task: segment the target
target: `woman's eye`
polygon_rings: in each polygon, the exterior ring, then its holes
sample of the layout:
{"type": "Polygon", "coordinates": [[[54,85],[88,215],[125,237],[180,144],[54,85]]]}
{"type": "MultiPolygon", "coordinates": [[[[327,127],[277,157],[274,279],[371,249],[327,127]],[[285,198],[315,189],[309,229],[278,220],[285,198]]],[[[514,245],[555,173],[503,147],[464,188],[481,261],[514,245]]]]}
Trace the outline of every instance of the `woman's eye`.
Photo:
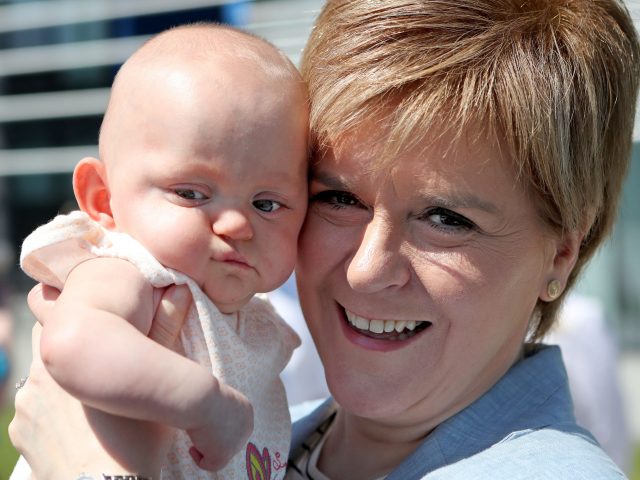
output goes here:
{"type": "Polygon", "coordinates": [[[355,195],[342,191],[326,190],[328,191],[323,191],[312,196],[311,202],[318,202],[326,204],[335,209],[341,209],[349,207],[365,208],[355,195]]]}
{"type": "Polygon", "coordinates": [[[263,200],[257,200],[253,201],[253,206],[257,209],[263,212],[271,213],[277,211],[282,207],[282,203],[272,200],[265,199],[263,200]]]}
{"type": "Polygon", "coordinates": [[[173,190],[175,194],[180,197],[187,200],[204,200],[208,198],[205,194],[196,190],[190,189],[177,188],[173,190]]]}
{"type": "Polygon", "coordinates": [[[444,208],[437,207],[430,209],[423,213],[422,217],[426,220],[435,228],[449,232],[454,232],[460,230],[468,231],[469,230],[473,230],[475,227],[474,223],[469,220],[465,217],[449,210],[444,208]]]}
{"type": "Polygon", "coordinates": [[[363,225],[369,221],[371,217],[371,212],[365,203],[364,205],[357,196],[347,191],[333,190],[324,190],[311,195],[310,202],[310,212],[337,226],[346,226],[346,227],[363,225]]]}

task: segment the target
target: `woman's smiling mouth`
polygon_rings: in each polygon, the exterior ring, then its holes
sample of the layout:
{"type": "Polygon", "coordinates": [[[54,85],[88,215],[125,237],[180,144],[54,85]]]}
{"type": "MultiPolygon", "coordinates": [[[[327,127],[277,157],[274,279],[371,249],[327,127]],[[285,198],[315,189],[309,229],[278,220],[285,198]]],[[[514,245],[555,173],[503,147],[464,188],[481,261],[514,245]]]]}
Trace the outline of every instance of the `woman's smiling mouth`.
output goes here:
{"type": "Polygon", "coordinates": [[[431,325],[431,322],[414,320],[404,321],[373,319],[362,317],[346,309],[345,310],[346,318],[351,328],[355,330],[359,333],[375,339],[384,340],[405,340],[410,338],[423,331],[431,325]]]}

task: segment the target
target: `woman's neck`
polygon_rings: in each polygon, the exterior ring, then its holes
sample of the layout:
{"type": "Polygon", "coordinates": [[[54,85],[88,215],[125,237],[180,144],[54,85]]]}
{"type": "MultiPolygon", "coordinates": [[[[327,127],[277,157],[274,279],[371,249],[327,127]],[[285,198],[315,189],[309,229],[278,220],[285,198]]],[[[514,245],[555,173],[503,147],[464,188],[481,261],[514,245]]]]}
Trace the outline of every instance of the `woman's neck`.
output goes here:
{"type": "Polygon", "coordinates": [[[400,427],[352,415],[339,408],[336,417],[327,434],[327,438],[320,453],[318,467],[320,471],[333,480],[373,480],[383,477],[389,473],[417,448],[427,435],[430,429],[413,425],[400,427]]]}

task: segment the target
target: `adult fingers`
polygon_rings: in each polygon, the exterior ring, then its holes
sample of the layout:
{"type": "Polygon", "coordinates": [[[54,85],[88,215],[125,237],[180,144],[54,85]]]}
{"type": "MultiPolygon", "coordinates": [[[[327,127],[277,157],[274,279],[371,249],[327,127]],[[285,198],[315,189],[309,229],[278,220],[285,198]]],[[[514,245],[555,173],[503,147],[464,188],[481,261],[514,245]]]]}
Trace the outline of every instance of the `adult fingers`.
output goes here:
{"type": "Polygon", "coordinates": [[[60,294],[60,291],[52,287],[40,283],[32,288],[27,297],[27,302],[30,309],[40,324],[44,324],[46,321],[48,313],[51,311],[56,301],[60,294]]]}
{"type": "Polygon", "coordinates": [[[40,323],[36,323],[32,328],[32,365],[34,360],[41,361],[40,350],[40,340],[42,332],[42,326],[40,323]]]}
{"type": "Polygon", "coordinates": [[[180,332],[186,320],[188,312],[192,299],[191,294],[187,286],[183,285],[179,286],[174,285],[166,289],[164,293],[157,311],[149,333],[149,337],[158,343],[166,347],[176,350],[180,332]]]}
{"type": "MultiPolygon", "coordinates": [[[[17,449],[22,452],[27,446],[30,430],[29,426],[33,415],[39,411],[38,394],[32,391],[33,388],[39,388],[43,383],[48,384],[48,375],[44,367],[40,358],[40,341],[42,326],[37,322],[32,329],[32,359],[27,380],[17,391],[15,397],[15,414],[14,418],[9,426],[9,435],[12,442],[17,449]]],[[[51,381],[54,389],[58,387],[51,381]]]]}

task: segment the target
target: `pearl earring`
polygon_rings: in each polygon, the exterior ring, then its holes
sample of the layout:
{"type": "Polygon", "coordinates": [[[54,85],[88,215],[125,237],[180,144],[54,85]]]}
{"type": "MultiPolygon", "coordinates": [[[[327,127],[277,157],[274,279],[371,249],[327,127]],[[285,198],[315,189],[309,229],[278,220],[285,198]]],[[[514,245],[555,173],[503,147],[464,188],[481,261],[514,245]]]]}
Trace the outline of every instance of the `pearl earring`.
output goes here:
{"type": "Polygon", "coordinates": [[[549,282],[547,288],[547,293],[551,300],[554,300],[560,295],[561,291],[561,284],[559,280],[555,279],[549,282]]]}

